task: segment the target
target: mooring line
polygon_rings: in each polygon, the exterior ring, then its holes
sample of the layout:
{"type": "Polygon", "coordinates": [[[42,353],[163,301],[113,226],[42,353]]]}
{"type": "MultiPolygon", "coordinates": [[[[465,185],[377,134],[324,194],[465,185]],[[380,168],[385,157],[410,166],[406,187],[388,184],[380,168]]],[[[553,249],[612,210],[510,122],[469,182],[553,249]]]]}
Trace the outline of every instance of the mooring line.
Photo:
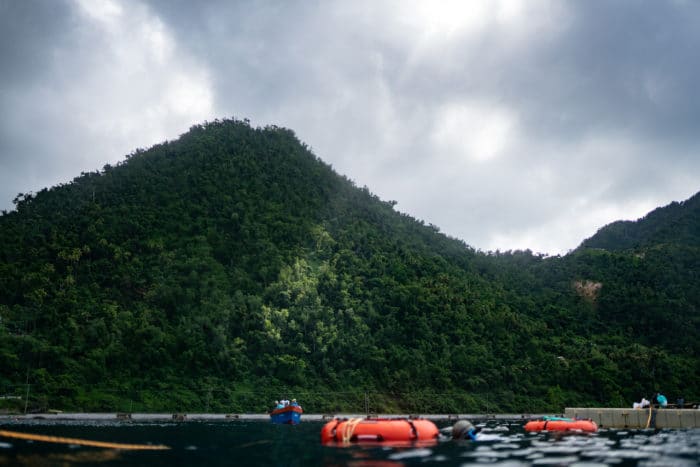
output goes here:
{"type": "Polygon", "coordinates": [[[61,437],[10,431],[4,430],[0,430],[0,437],[6,437],[20,439],[53,443],[77,445],[97,447],[112,449],[135,450],[169,450],[170,446],[160,445],[136,444],[115,443],[73,438],[61,437]]]}

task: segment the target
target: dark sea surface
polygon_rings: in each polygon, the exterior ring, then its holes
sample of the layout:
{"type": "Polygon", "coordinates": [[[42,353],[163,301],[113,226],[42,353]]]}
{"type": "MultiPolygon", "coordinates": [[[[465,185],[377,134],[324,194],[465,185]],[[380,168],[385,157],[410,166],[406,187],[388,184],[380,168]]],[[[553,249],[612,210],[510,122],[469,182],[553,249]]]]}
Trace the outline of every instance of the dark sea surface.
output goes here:
{"type": "MultiPolygon", "coordinates": [[[[483,428],[476,442],[441,440],[430,446],[397,447],[352,445],[348,447],[321,446],[320,431],[324,423],[308,421],[297,426],[272,424],[262,421],[195,421],[158,423],[154,422],[100,421],[96,422],[24,420],[0,422],[0,430],[123,443],[166,445],[172,449],[161,451],[129,451],[31,441],[0,437],[0,465],[64,466],[68,465],[137,466],[141,465],[212,466],[228,465],[235,466],[506,466],[700,466],[700,429],[630,430],[602,429],[591,435],[578,434],[526,433],[523,428],[524,422],[496,420],[476,424],[483,428]]],[[[435,422],[439,428],[450,426],[452,422],[446,420],[435,422]]]]}

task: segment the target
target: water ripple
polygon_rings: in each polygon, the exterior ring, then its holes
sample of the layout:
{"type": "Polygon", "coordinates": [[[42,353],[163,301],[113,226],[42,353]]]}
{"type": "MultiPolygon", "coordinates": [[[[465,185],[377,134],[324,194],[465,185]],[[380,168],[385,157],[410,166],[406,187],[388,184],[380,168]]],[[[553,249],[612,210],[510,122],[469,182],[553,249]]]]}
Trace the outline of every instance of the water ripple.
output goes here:
{"type": "MultiPolygon", "coordinates": [[[[108,421],[60,423],[36,420],[28,423],[6,423],[2,425],[15,430],[61,436],[109,441],[163,444],[170,446],[172,450],[155,453],[133,453],[110,456],[102,452],[79,447],[23,441],[9,443],[0,438],[0,465],[40,465],[75,462],[102,463],[125,465],[233,465],[293,465],[327,466],[350,465],[434,466],[446,467],[459,466],[519,467],[528,466],[611,467],[700,466],[700,430],[625,430],[606,429],[594,434],[526,433],[523,428],[524,422],[492,420],[478,424],[482,430],[476,442],[444,440],[429,448],[422,447],[370,446],[329,447],[321,445],[319,435],[323,423],[305,422],[298,426],[283,426],[249,421],[162,423],[108,421]]],[[[450,426],[452,422],[445,420],[438,427],[450,426]]]]}

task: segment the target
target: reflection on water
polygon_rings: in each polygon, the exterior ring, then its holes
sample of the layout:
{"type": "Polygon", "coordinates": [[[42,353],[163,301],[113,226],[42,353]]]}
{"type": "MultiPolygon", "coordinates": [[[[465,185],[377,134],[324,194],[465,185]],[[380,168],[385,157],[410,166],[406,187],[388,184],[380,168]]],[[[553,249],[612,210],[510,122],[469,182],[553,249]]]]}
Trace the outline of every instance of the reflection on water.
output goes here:
{"type": "MultiPolygon", "coordinates": [[[[590,435],[571,435],[547,433],[525,433],[522,421],[490,421],[480,424],[482,431],[477,442],[461,441],[442,441],[435,446],[391,447],[381,445],[340,447],[321,446],[320,439],[321,422],[302,422],[299,426],[275,425],[259,421],[143,423],[124,421],[83,422],[30,420],[14,421],[0,421],[0,429],[66,437],[83,438],[110,442],[163,444],[172,447],[170,451],[127,451],[55,444],[0,438],[0,465],[206,465],[353,466],[493,466],[502,467],[525,466],[574,466],[579,467],[602,466],[700,466],[700,430],[618,430],[606,429],[590,435]]],[[[439,428],[450,425],[449,421],[438,422],[439,428]]]]}
{"type": "Polygon", "coordinates": [[[34,465],[38,466],[47,465],[59,465],[100,464],[104,465],[107,462],[119,459],[121,452],[117,450],[107,449],[106,450],[69,453],[26,454],[19,454],[16,456],[0,456],[0,465],[34,465]]]}

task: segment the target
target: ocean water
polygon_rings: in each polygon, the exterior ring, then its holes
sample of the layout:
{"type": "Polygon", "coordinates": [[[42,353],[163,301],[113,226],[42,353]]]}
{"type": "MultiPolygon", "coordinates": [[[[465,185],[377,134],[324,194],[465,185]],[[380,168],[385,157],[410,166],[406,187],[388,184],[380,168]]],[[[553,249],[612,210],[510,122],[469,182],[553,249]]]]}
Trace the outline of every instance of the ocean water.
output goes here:
{"type": "MultiPolygon", "coordinates": [[[[303,422],[297,426],[271,424],[267,422],[238,420],[209,422],[197,421],[157,423],[153,422],[105,421],[95,422],[23,420],[0,422],[0,430],[121,443],[167,445],[171,449],[159,451],[130,451],[22,440],[0,436],[0,465],[31,465],[44,466],[89,465],[112,466],[134,465],[221,466],[482,466],[514,467],[519,466],[700,466],[700,429],[668,430],[630,430],[602,429],[593,434],[526,433],[523,428],[524,421],[490,421],[476,424],[482,428],[477,442],[442,440],[433,445],[396,447],[379,445],[323,446],[320,442],[320,431],[324,422],[303,422]]],[[[436,421],[439,428],[450,426],[452,421],[436,421]]]]}

